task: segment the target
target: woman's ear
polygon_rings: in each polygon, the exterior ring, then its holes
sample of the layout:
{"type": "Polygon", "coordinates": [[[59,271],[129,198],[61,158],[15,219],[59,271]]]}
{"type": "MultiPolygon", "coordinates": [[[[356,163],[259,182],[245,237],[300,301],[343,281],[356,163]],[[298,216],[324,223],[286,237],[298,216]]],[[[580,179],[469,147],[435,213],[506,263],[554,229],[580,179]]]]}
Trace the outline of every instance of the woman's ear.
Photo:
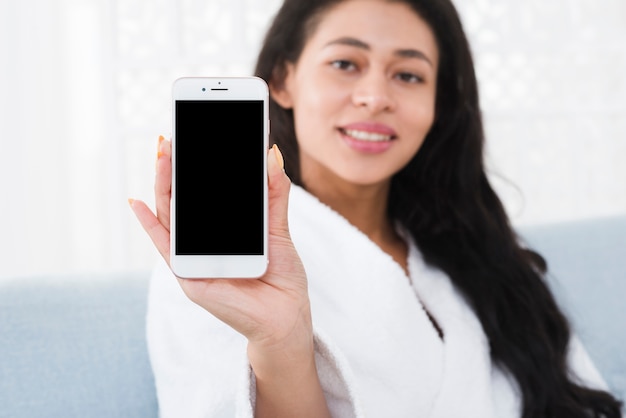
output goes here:
{"type": "Polygon", "coordinates": [[[292,97],[289,86],[290,86],[290,79],[293,69],[291,65],[287,65],[284,71],[283,76],[273,77],[269,84],[270,94],[273,100],[282,107],[286,109],[289,109],[293,107],[293,102],[292,97]]]}

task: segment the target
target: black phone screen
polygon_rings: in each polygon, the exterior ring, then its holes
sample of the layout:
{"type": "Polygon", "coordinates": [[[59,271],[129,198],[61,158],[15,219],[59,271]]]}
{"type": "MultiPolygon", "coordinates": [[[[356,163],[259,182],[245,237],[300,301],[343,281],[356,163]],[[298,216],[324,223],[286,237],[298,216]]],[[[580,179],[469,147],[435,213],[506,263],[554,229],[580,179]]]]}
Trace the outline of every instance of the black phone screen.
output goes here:
{"type": "Polygon", "coordinates": [[[262,100],[232,100],[217,101],[175,100],[175,202],[175,255],[262,255],[264,248],[264,184],[266,174],[264,170],[264,104],[262,100]]]}

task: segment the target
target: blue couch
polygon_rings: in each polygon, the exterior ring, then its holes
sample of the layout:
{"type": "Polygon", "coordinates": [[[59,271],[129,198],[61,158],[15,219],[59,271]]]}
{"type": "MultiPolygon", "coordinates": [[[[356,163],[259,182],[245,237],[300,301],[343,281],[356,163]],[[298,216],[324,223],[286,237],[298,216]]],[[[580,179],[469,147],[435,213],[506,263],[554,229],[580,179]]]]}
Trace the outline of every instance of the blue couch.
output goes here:
{"type": "MultiPolygon", "coordinates": [[[[124,273],[75,275],[66,277],[26,277],[0,281],[0,418],[80,417],[100,418],[123,417],[149,418],[158,416],[158,408],[145,340],[145,316],[149,271],[124,273]]],[[[523,238],[547,258],[551,270],[550,283],[598,367],[616,395],[626,400],[626,216],[522,229],[523,238]]]]}

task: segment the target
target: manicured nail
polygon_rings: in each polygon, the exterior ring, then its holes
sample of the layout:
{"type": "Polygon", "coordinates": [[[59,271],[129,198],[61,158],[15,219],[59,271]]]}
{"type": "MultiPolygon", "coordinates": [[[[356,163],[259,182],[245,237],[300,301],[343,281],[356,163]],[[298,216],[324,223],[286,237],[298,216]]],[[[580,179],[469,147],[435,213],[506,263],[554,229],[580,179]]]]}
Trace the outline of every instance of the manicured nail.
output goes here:
{"type": "Polygon", "coordinates": [[[135,199],[129,198],[128,197],[128,202],[131,207],[133,206],[134,200],[135,199]]]}
{"type": "Polygon", "coordinates": [[[284,159],[281,152],[276,144],[275,143],[272,147],[275,157],[281,169],[284,171],[284,159]]]}
{"type": "Polygon", "coordinates": [[[158,139],[158,144],[157,159],[161,157],[163,154],[163,152],[161,150],[161,145],[164,140],[164,138],[161,134],[158,139]]]}

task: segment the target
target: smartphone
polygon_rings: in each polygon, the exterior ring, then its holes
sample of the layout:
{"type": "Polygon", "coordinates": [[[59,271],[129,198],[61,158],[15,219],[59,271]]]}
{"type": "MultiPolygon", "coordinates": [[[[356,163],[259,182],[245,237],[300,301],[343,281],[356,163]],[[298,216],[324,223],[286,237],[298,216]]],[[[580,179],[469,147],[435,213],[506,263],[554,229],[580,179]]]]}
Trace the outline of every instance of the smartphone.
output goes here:
{"type": "Polygon", "coordinates": [[[267,158],[269,126],[269,90],[265,81],[257,77],[184,77],[174,81],[172,89],[173,130],[171,139],[172,151],[172,171],[170,229],[170,267],[178,277],[191,279],[200,278],[257,278],[266,272],[268,260],[268,237],[267,158]]]}

